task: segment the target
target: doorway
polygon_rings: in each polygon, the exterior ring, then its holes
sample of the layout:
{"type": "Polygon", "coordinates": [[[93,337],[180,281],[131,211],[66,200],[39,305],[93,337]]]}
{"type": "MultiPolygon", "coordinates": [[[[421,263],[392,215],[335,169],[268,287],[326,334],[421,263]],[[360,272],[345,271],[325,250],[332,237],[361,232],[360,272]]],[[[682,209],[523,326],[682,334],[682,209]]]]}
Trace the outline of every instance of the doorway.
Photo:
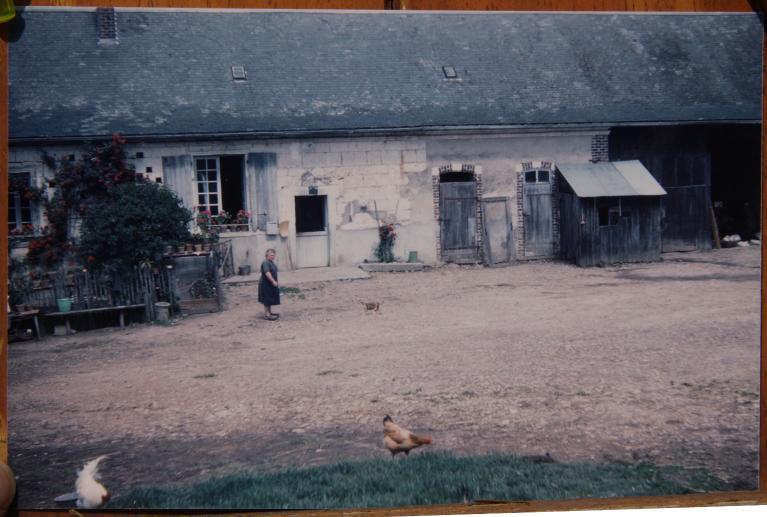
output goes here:
{"type": "Polygon", "coordinates": [[[477,211],[476,184],[474,174],[469,172],[455,172],[451,171],[440,174],[439,184],[441,257],[445,262],[472,263],[479,261],[479,256],[477,242],[477,211]]]}
{"type": "Polygon", "coordinates": [[[248,210],[244,201],[244,193],[245,187],[243,169],[243,156],[239,155],[231,155],[227,156],[220,156],[221,180],[221,198],[223,209],[234,218],[240,210],[248,210]]]}
{"type": "Polygon", "coordinates": [[[524,256],[532,258],[539,257],[550,257],[554,255],[553,208],[552,172],[547,169],[533,169],[522,172],[523,193],[524,256]]]}
{"type": "Polygon", "coordinates": [[[296,268],[323,267],[329,266],[329,240],[327,195],[301,195],[295,197],[296,245],[296,268]]]}

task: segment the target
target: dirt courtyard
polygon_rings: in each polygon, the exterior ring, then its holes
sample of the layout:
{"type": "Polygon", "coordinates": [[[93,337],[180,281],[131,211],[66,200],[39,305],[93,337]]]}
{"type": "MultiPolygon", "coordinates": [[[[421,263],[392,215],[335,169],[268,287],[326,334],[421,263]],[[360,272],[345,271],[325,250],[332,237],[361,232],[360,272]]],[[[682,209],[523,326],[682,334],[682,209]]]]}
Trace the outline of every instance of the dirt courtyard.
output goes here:
{"type": "Polygon", "coordinates": [[[9,358],[10,465],[18,477],[19,507],[55,507],[54,496],[72,490],[76,469],[98,454],[111,454],[103,467],[105,483],[116,496],[134,486],[187,483],[238,470],[262,471],[389,455],[381,446],[382,418],[387,414],[407,428],[432,435],[435,449],[471,455],[495,451],[526,455],[550,453],[558,462],[651,462],[705,468],[739,489],[757,487],[760,248],[733,249],[666,255],[661,263],[583,269],[557,262],[520,263],[502,268],[448,266],[417,273],[375,274],[371,279],[299,285],[300,292],[283,296],[280,322],[264,321],[254,285],[226,288],[227,311],[184,318],[170,326],[136,325],[125,330],[107,329],[10,344],[9,358]],[[362,301],[382,303],[379,313],[365,314],[362,301]]]}

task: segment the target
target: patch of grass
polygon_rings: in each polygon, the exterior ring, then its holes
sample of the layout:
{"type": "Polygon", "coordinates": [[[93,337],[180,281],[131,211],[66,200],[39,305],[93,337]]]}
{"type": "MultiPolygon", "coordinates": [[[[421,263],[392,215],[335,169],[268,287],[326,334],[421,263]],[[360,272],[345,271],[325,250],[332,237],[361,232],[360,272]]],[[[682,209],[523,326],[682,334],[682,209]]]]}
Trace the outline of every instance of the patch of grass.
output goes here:
{"type": "Polygon", "coordinates": [[[346,462],[312,468],[292,469],[276,473],[245,473],[214,478],[199,484],[166,488],[154,487],[137,488],[112,500],[109,508],[188,508],[285,509],[391,507],[417,505],[460,503],[478,500],[528,500],[649,495],[669,495],[726,489],[722,482],[705,472],[643,464],[636,465],[535,463],[515,456],[499,455],[460,457],[447,453],[430,453],[426,452],[402,459],[381,459],[346,462]]]}
{"type": "Polygon", "coordinates": [[[206,373],[204,374],[196,375],[192,378],[197,379],[201,379],[212,378],[216,377],[216,374],[214,373],[206,373]]]}
{"type": "Polygon", "coordinates": [[[291,297],[295,297],[302,300],[305,299],[305,296],[298,287],[280,287],[279,289],[281,294],[291,297]]]}

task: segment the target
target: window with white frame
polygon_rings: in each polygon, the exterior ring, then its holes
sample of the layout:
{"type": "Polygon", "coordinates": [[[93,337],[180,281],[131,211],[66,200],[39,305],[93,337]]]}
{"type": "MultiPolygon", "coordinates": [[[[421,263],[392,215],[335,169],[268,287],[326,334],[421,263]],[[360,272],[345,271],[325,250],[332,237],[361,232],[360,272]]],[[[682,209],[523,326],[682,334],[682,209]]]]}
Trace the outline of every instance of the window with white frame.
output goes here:
{"type": "Polygon", "coordinates": [[[244,176],[244,157],[240,155],[220,155],[218,156],[201,156],[195,157],[195,168],[197,192],[197,208],[199,212],[209,211],[213,225],[225,227],[231,230],[245,230],[249,228],[251,216],[247,206],[246,184],[244,176]]]}
{"type": "Polygon", "coordinates": [[[10,236],[31,234],[34,230],[33,212],[35,204],[30,195],[31,179],[30,173],[26,172],[11,172],[9,176],[8,203],[8,231],[10,236]]]}
{"type": "Polygon", "coordinates": [[[196,170],[198,201],[198,210],[202,211],[209,210],[212,215],[217,215],[221,210],[220,195],[219,162],[218,157],[196,158],[196,170]]]}

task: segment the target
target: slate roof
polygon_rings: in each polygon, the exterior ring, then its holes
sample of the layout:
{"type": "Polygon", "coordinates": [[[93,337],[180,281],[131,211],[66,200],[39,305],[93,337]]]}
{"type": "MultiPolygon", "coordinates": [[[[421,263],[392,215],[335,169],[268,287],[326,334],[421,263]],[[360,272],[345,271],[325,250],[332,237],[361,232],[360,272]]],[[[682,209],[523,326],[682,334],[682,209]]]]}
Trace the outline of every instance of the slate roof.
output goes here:
{"type": "Polygon", "coordinates": [[[668,194],[647,169],[637,159],[627,161],[605,162],[578,164],[557,164],[557,168],[578,197],[615,197],[638,196],[657,196],[668,194]]]}
{"type": "Polygon", "coordinates": [[[67,139],[108,135],[118,130],[127,136],[164,137],[175,135],[270,135],[447,129],[679,123],[702,121],[758,121],[761,117],[761,21],[756,14],[658,14],[339,12],[172,10],[116,9],[117,44],[99,44],[95,9],[28,8],[23,11],[24,32],[12,28],[10,51],[10,141],[34,139],[67,139]],[[248,80],[234,83],[230,72],[233,65],[244,66],[248,80]],[[459,79],[446,79],[442,66],[454,66],[459,79]]]}

